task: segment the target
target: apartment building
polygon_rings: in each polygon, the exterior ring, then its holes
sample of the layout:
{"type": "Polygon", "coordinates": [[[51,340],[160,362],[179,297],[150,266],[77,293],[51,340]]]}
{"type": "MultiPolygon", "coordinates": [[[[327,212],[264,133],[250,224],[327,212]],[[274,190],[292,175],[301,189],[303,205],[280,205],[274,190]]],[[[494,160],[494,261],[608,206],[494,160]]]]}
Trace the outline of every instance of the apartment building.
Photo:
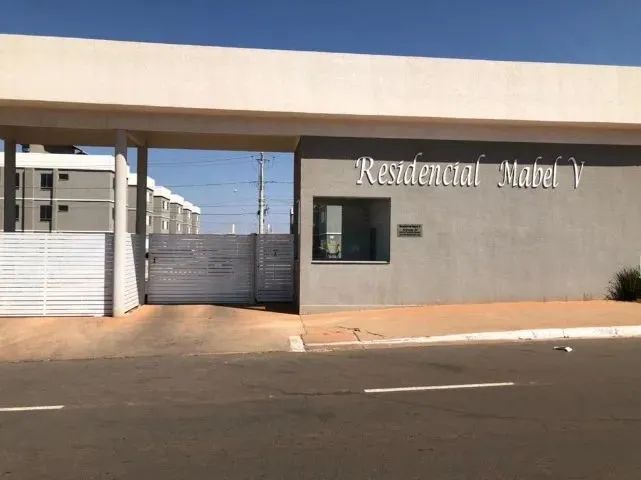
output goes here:
{"type": "MultiPolygon", "coordinates": [[[[136,229],[136,215],[137,193],[137,174],[131,171],[128,175],[127,206],[127,228],[129,233],[135,233],[136,229]]],[[[155,233],[153,222],[154,208],[154,192],[155,182],[153,178],[147,177],[147,181],[146,198],[147,206],[146,223],[147,233],[155,233]]]]}
{"type": "Polygon", "coordinates": [[[170,200],[172,194],[170,190],[162,186],[153,186],[153,216],[152,221],[154,233],[163,233],[165,234],[170,233],[169,227],[170,219],[170,200]]]}
{"type": "Polygon", "coordinates": [[[170,199],[170,210],[169,233],[176,234],[182,234],[184,225],[183,218],[183,209],[185,201],[183,197],[177,194],[171,194],[170,199]]]}
{"type": "Polygon", "coordinates": [[[193,205],[192,208],[193,206],[191,213],[191,233],[194,234],[199,234],[200,232],[200,221],[201,211],[200,207],[193,205]]]}
{"type": "Polygon", "coordinates": [[[183,207],[183,223],[182,232],[186,234],[192,234],[192,219],[191,219],[194,206],[191,202],[185,200],[183,207]]]}
{"type": "MultiPolygon", "coordinates": [[[[114,223],[114,157],[110,155],[87,155],[75,153],[52,153],[42,148],[37,151],[32,147],[29,153],[16,153],[16,231],[49,232],[55,231],[76,232],[112,232],[114,223]]],[[[183,197],[173,194],[169,189],[156,185],[154,179],[147,177],[147,233],[185,233],[194,230],[183,225],[183,197]],[[172,197],[176,202],[173,209],[177,212],[174,218],[174,227],[170,229],[170,201],[172,197]]],[[[128,232],[135,232],[135,214],[137,175],[131,171],[128,175],[128,232]]],[[[2,192],[4,179],[4,153],[0,151],[0,192],[2,192]]],[[[0,230],[4,223],[4,198],[0,196],[0,230]]],[[[190,203],[192,208],[201,211],[190,203]]],[[[190,216],[193,223],[192,209],[190,216]]]]}
{"type": "MultiPolygon", "coordinates": [[[[89,232],[103,231],[108,232],[113,230],[114,178],[114,158],[107,155],[96,155],[92,156],[71,154],[27,153],[18,153],[16,160],[17,169],[16,176],[16,230],[41,232],[60,231],[89,232]]],[[[4,181],[4,153],[0,159],[0,186],[4,181]]],[[[0,212],[0,227],[2,223],[3,212],[0,212]]]]}

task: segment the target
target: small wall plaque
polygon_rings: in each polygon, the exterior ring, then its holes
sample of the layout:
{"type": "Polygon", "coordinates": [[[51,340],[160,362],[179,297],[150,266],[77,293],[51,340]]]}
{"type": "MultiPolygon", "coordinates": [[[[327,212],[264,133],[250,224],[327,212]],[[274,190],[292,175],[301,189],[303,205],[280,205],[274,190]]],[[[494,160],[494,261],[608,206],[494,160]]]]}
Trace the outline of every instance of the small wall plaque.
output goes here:
{"type": "Polygon", "coordinates": [[[422,224],[397,224],[397,237],[422,237],[422,224]]]}

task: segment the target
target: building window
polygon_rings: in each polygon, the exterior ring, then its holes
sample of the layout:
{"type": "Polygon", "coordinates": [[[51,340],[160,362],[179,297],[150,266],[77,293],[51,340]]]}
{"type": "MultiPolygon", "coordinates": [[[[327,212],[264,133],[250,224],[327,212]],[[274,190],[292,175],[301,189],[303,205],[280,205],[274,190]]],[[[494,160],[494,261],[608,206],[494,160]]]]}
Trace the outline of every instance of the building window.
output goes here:
{"type": "Polygon", "coordinates": [[[165,200],[164,199],[162,203],[163,205],[163,210],[168,210],[169,206],[169,202],[165,200]]]}
{"type": "Polygon", "coordinates": [[[64,181],[68,181],[69,179],[69,174],[67,173],[59,173],[59,180],[64,181]]]}
{"type": "Polygon", "coordinates": [[[58,205],[58,211],[61,212],[68,212],[69,210],[69,209],[68,205],[58,205]]]}
{"type": "Polygon", "coordinates": [[[20,206],[18,205],[16,205],[15,216],[16,221],[19,221],[20,219],[20,206]]]}
{"type": "Polygon", "coordinates": [[[390,199],[332,198],[315,198],[313,205],[313,260],[356,261],[389,261],[390,255],[390,199]]]}
{"type": "Polygon", "coordinates": [[[151,227],[152,225],[152,217],[149,215],[147,215],[147,226],[151,227]]]}
{"type": "Polygon", "coordinates": [[[53,187],[53,173],[41,173],[40,176],[40,188],[43,189],[52,189],[53,187]]]}
{"type": "Polygon", "coordinates": [[[177,224],[177,232],[180,233],[181,231],[181,224],[177,224]]]}
{"type": "Polygon", "coordinates": [[[41,205],[40,208],[40,221],[51,221],[52,217],[52,206],[50,205],[41,205]]]}
{"type": "Polygon", "coordinates": [[[162,228],[163,230],[167,230],[168,226],[168,222],[165,220],[163,220],[162,223],[162,228]]]}
{"type": "Polygon", "coordinates": [[[20,188],[20,173],[16,173],[15,176],[15,188],[18,189],[20,188]]]}

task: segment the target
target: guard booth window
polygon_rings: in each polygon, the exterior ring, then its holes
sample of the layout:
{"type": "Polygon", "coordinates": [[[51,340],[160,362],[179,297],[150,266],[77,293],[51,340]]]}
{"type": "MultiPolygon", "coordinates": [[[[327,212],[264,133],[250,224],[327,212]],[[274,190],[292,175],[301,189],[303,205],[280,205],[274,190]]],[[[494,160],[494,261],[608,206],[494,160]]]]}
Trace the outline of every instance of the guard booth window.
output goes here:
{"type": "Polygon", "coordinates": [[[313,261],[389,261],[390,255],[390,200],[377,198],[335,198],[322,197],[314,198],[313,211],[313,261]]]}

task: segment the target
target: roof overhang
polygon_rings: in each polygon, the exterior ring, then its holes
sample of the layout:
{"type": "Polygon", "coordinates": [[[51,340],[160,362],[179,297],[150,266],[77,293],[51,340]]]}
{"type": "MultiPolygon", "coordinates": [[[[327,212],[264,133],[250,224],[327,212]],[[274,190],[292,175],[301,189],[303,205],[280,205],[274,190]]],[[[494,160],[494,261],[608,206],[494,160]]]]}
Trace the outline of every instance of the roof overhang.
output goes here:
{"type": "Polygon", "coordinates": [[[92,145],[113,145],[114,129],[123,128],[131,131],[130,144],[143,143],[153,147],[293,151],[302,135],[419,138],[453,138],[583,142],[589,139],[596,142],[641,144],[641,68],[631,67],[489,61],[265,50],[9,35],[0,35],[0,103],[0,135],[26,143],[72,143],[92,145]]]}

